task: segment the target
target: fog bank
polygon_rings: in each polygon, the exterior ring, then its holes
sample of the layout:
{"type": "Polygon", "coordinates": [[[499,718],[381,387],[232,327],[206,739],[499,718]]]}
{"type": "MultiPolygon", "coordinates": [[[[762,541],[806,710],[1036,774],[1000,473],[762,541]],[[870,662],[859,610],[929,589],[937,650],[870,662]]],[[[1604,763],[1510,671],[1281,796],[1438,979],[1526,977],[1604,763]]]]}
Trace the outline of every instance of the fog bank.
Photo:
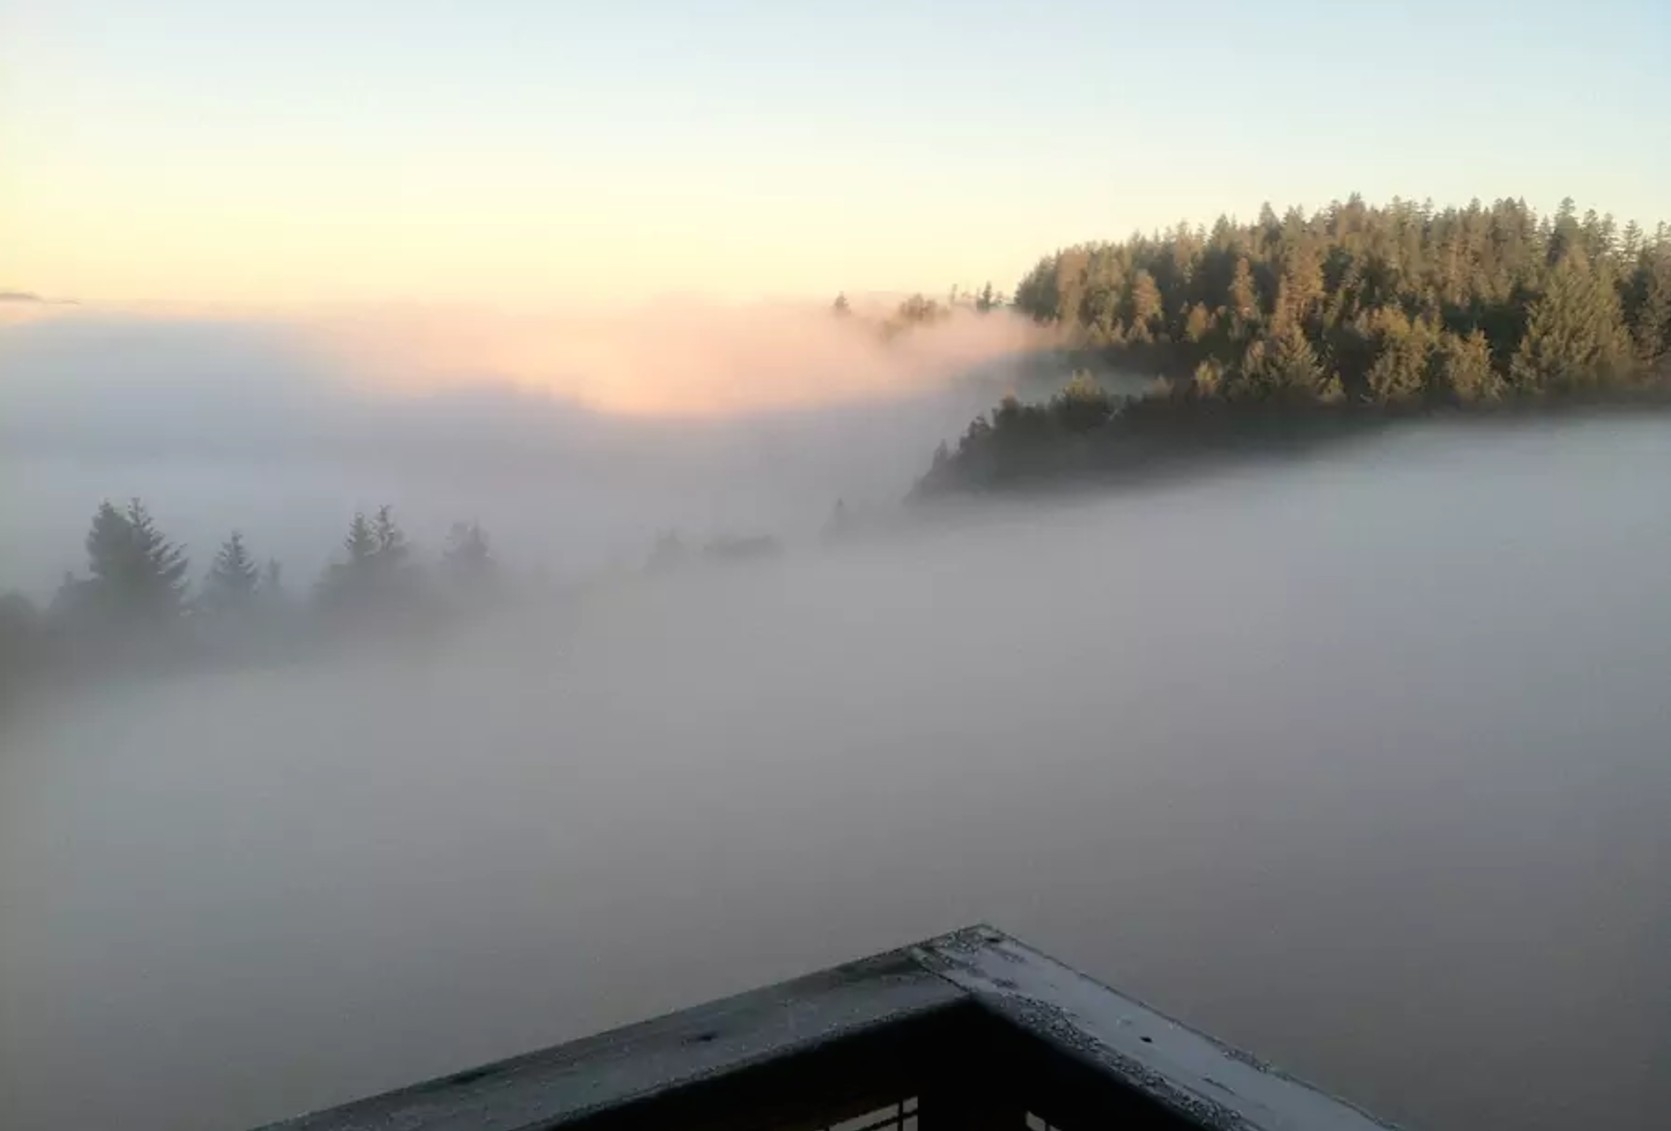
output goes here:
{"type": "Polygon", "coordinates": [[[230,528],[241,528],[258,554],[281,557],[297,580],[312,577],[333,551],[353,510],[394,503],[413,534],[433,547],[452,519],[480,518],[512,561],[565,573],[641,556],[657,530],[772,532],[796,537],[818,529],[835,500],[891,506],[922,471],[934,446],[996,400],[1040,338],[1008,313],[967,313],[881,341],[862,303],[848,320],[817,307],[686,305],[607,312],[513,312],[420,308],[323,311],[262,320],[81,309],[0,327],[0,584],[48,594],[62,570],[78,567],[87,518],[101,499],[144,496],[166,531],[188,544],[201,567],[230,528]]]}
{"type": "Polygon", "coordinates": [[[1662,968],[1671,943],[1668,715],[1671,430],[1658,419],[1522,427],[1421,429],[1303,462],[1055,507],[1012,506],[885,541],[624,586],[543,617],[523,616],[431,653],[129,688],[49,714],[8,733],[0,783],[0,1121],[8,1127],[232,1128],[408,1082],[986,919],[1163,1008],[1395,1119],[1433,1128],[1653,1127],[1666,1108],[1671,1005],[1662,968]]]}

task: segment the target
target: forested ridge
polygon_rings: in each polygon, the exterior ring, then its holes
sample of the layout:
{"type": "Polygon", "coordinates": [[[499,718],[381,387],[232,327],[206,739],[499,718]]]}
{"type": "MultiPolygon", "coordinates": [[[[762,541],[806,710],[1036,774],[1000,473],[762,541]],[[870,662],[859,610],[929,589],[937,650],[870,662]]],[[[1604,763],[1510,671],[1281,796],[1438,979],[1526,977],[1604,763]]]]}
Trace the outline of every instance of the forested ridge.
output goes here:
{"type": "MultiPolygon", "coordinates": [[[[939,301],[914,294],[878,317],[860,316],[838,295],[831,314],[885,340],[968,313],[986,317],[1004,306],[1057,329],[1066,368],[1085,365],[1053,398],[1028,405],[1012,395],[937,452],[913,497],[1056,482],[1073,477],[1135,476],[1240,453],[1316,443],[1425,414],[1533,411],[1599,403],[1671,403],[1671,233],[1663,223],[1651,233],[1564,205],[1543,217],[1515,199],[1442,210],[1401,202],[1373,208],[1356,197],[1313,213],[1264,211],[1252,224],[1221,218],[1209,229],[1183,224],[1157,235],[1069,248],[1040,259],[1007,300],[990,287],[939,301]],[[1144,394],[1115,396],[1090,375],[1091,368],[1152,377],[1144,394]]],[[[278,562],[260,559],[235,531],[208,562],[195,563],[158,526],[142,502],[99,504],[85,535],[86,574],[66,573],[51,600],[40,604],[17,592],[0,595],[0,708],[24,686],[59,685],[112,671],[283,658],[346,642],[433,630],[475,616],[531,588],[500,567],[479,524],[454,523],[438,558],[424,564],[387,506],[352,518],[333,563],[303,591],[291,592],[278,562]]],[[[718,538],[697,547],[664,533],[644,563],[650,573],[698,560],[732,560],[776,553],[772,538],[718,538]]],[[[838,502],[824,533],[844,538],[863,525],[838,502]]]]}
{"type": "Polygon", "coordinates": [[[1280,217],[1267,205],[1251,224],[1220,217],[1210,229],[1183,224],[1155,235],[1067,248],[1041,259],[1016,288],[1013,308],[1037,321],[1055,325],[1073,352],[1155,380],[1141,397],[1113,397],[1083,373],[1045,404],[1024,404],[1011,395],[937,455],[918,493],[1014,485],[1058,476],[1162,465],[1193,451],[1321,437],[1411,414],[1663,398],[1671,381],[1671,233],[1663,222],[1651,233],[1564,202],[1553,215],[1539,215],[1518,199],[1443,209],[1400,201],[1376,208],[1355,197],[1309,214],[1293,208],[1280,217]]]}

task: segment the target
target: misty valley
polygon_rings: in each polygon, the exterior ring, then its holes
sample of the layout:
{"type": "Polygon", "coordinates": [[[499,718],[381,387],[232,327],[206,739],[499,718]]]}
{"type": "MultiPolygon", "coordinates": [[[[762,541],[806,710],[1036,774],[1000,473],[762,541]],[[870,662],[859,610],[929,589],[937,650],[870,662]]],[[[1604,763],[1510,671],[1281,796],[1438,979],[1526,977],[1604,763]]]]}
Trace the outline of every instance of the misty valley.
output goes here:
{"type": "MultiPolygon", "coordinates": [[[[1014,292],[841,299],[826,309],[670,314],[641,396],[680,411],[604,407],[596,384],[467,369],[417,387],[373,379],[293,326],[70,310],[0,328],[0,1125],[228,1130],[295,1115],[987,920],[1178,1017],[1405,1125],[1422,1128],[1644,1126],[1671,1105],[1671,895],[1671,504],[1671,239],[1565,208],[1541,217],[1514,200],[1443,210],[1352,201],[1069,249],[1044,258],[1014,292]],[[736,398],[708,416],[689,412],[679,381],[736,398]]],[[[646,325],[623,321],[597,356],[641,364],[646,325]]]]}

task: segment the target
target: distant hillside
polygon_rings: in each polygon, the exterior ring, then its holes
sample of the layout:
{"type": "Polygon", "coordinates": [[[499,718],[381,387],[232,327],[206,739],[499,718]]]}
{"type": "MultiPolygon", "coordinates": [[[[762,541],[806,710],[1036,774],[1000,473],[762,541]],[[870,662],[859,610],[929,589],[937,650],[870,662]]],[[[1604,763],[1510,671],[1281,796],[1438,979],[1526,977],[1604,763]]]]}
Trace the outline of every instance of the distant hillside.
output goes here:
{"type": "Polygon", "coordinates": [[[1069,248],[1042,259],[1016,289],[1015,309],[1058,329],[1072,356],[1088,361],[1086,371],[1044,404],[1011,397],[938,454],[918,493],[1004,485],[1090,471],[1133,470],[1192,450],[1317,435],[1427,412],[1665,399],[1671,361],[1671,232],[1663,223],[1651,234],[1589,211],[1580,217],[1569,200],[1552,216],[1540,216],[1516,199],[1442,210],[1398,201],[1376,208],[1355,197],[1311,214],[1292,209],[1280,218],[1267,206],[1252,224],[1221,217],[1210,229],[1181,226],[1156,236],[1069,248]],[[1145,392],[1109,388],[1098,371],[1152,376],[1145,392]]]}

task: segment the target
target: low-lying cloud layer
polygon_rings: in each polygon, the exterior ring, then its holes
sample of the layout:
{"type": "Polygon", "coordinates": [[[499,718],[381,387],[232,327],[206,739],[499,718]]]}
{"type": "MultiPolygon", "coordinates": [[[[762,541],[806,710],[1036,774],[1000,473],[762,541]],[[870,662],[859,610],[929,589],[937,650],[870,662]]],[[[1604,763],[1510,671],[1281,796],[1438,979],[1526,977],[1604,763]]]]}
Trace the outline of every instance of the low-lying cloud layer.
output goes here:
{"type": "MultiPolygon", "coordinates": [[[[138,1131],[231,1129],[485,1061],[979,920],[990,920],[1211,1031],[1412,1127],[1473,1128],[1651,1127],[1667,1107],[1671,838],[1667,732],[1671,444],[1661,418],[1552,427],[1415,431],[1314,459],[1053,507],[1034,502],[890,537],[635,582],[398,654],[222,672],[112,690],[39,711],[0,742],[0,1124],[23,1131],[118,1125],[138,1131]]],[[[235,493],[220,464],[204,464],[202,490],[235,493]]]]}
{"type": "Polygon", "coordinates": [[[852,320],[815,307],[664,304],[627,310],[576,312],[401,308],[319,311],[265,318],[150,311],[66,310],[0,328],[0,457],[7,583],[37,590],[77,562],[82,526],[100,498],[143,495],[166,526],[201,556],[237,525],[262,552],[288,559],[305,576],[323,563],[353,509],[394,502],[420,537],[434,536],[454,517],[479,517],[513,556],[567,570],[638,552],[657,529],[811,528],[838,497],[868,504],[896,501],[924,466],[935,442],[955,433],[1002,389],[1016,360],[1043,343],[1038,330],[1006,313],[958,314],[883,342],[863,302],[852,320]]]}

